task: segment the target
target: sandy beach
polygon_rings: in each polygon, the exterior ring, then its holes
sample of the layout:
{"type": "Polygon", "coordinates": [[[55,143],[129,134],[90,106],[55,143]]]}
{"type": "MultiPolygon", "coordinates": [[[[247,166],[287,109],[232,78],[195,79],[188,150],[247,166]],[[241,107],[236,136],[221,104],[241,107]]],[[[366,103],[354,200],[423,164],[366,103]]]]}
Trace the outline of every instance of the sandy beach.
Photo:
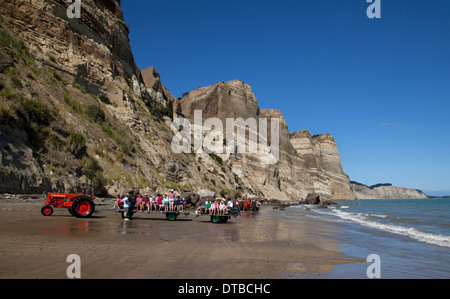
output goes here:
{"type": "Polygon", "coordinates": [[[327,278],[334,266],[339,265],[365,262],[359,259],[346,256],[338,251],[339,245],[332,236],[335,232],[331,224],[307,219],[291,219],[270,215],[271,206],[265,206],[258,212],[244,212],[240,217],[232,218],[227,224],[212,224],[208,216],[197,217],[180,215],[176,222],[167,221],[162,213],[139,213],[130,221],[125,221],[111,209],[111,205],[99,206],[100,213],[89,219],[79,219],[72,217],[64,209],[56,209],[52,217],[43,217],[39,211],[44,204],[36,202],[26,202],[1,201],[0,206],[0,278],[20,279],[25,278],[67,278],[66,270],[70,264],[66,260],[69,255],[78,254],[81,260],[81,277],[87,279],[118,279],[122,278],[169,279],[268,279],[327,278]]]}

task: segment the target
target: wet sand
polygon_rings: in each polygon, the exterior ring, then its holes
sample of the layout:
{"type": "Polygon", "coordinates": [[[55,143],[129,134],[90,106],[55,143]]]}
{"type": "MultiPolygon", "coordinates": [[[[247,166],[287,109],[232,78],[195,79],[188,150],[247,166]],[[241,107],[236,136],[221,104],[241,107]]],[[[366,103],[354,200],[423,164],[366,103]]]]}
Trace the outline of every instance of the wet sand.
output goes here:
{"type": "Polygon", "coordinates": [[[266,279],[327,278],[334,266],[338,265],[364,262],[359,259],[346,256],[338,251],[339,245],[332,236],[336,233],[331,224],[307,219],[290,219],[273,216],[270,212],[272,207],[266,206],[259,212],[244,212],[239,218],[232,218],[227,224],[212,224],[208,216],[197,217],[180,215],[176,222],[167,221],[162,213],[139,213],[130,221],[124,221],[107,206],[98,207],[101,213],[89,219],[76,219],[62,209],[56,209],[52,217],[43,217],[40,212],[43,203],[28,203],[0,202],[0,278],[67,278],[66,271],[69,265],[66,260],[71,253],[81,257],[81,276],[86,279],[135,278],[159,279],[266,279]]]}

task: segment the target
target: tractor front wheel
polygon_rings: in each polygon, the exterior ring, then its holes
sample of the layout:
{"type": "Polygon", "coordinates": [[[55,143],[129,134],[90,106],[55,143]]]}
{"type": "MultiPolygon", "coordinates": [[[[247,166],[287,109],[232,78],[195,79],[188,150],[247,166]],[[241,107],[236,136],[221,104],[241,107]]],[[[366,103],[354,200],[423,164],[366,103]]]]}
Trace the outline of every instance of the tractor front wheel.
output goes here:
{"type": "Polygon", "coordinates": [[[91,199],[87,197],[78,197],[73,203],[71,209],[72,213],[71,214],[78,218],[87,218],[91,217],[95,210],[95,206],[91,199]]]}

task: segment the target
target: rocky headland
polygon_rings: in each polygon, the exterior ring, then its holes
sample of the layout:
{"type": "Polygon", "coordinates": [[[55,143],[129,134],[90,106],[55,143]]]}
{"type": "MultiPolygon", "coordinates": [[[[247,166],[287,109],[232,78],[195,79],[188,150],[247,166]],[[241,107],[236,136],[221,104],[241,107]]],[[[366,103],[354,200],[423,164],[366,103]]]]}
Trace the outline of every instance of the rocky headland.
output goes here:
{"type": "Polygon", "coordinates": [[[362,200],[367,199],[426,199],[429,197],[420,190],[393,186],[390,184],[380,184],[369,186],[356,182],[351,181],[351,189],[358,198],[362,200]]]}

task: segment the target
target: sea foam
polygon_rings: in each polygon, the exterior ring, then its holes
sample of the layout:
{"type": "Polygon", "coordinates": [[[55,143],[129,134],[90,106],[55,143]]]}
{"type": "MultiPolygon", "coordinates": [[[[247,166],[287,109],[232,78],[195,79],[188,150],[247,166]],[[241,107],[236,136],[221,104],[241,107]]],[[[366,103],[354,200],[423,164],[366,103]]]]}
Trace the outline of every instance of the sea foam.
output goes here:
{"type": "Polygon", "coordinates": [[[320,214],[326,214],[335,216],[342,220],[349,222],[376,229],[399,235],[405,236],[416,240],[422,242],[439,246],[450,248],[450,236],[421,231],[421,230],[411,227],[376,221],[370,218],[385,218],[388,216],[384,215],[361,213],[353,213],[336,209],[329,210],[327,211],[319,209],[310,209],[320,214]]]}

